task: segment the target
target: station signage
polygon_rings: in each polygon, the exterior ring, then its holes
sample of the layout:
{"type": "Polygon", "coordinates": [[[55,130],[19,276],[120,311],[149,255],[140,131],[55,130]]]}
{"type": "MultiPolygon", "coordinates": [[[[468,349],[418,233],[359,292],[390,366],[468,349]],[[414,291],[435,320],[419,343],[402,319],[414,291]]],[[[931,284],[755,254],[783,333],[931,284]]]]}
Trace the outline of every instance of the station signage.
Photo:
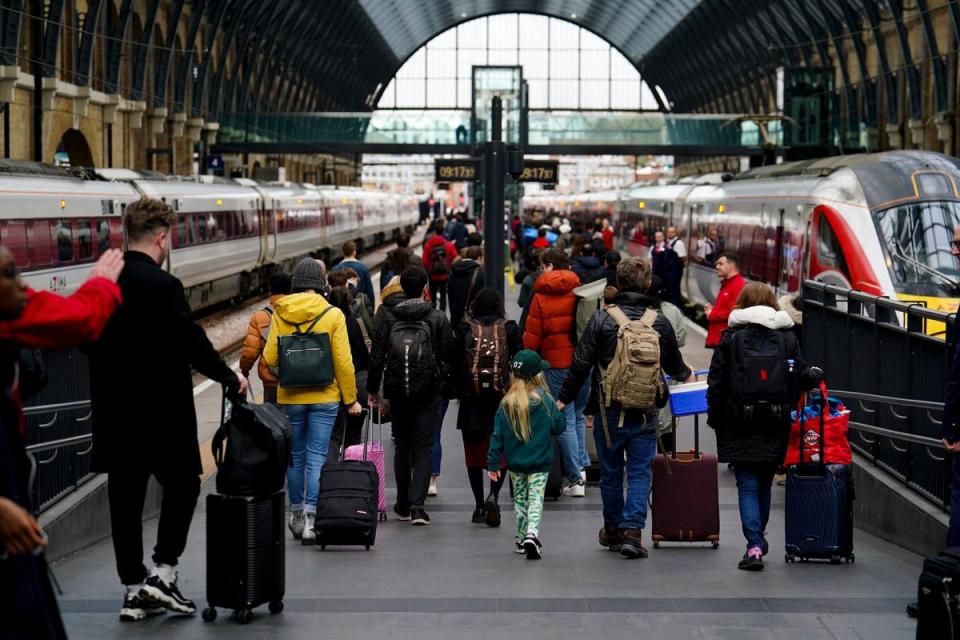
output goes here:
{"type": "Polygon", "coordinates": [[[523,172],[517,180],[519,182],[534,182],[550,184],[556,184],[558,181],[558,161],[554,160],[525,160],[523,172]]]}
{"type": "Polygon", "coordinates": [[[478,180],[480,176],[479,167],[479,161],[475,159],[435,159],[435,181],[439,183],[462,182],[472,182],[478,180]]]}

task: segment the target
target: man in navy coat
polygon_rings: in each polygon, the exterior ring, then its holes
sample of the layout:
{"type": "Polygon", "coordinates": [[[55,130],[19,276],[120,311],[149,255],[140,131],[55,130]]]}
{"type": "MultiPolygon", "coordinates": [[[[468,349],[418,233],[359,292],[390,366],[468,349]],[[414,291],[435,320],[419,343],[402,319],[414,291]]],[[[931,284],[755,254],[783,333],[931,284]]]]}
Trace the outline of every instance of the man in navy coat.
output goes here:
{"type": "MultiPolygon", "coordinates": [[[[952,476],[950,492],[950,518],[947,543],[948,548],[960,546],[960,454],[960,404],[960,321],[954,327],[951,363],[945,393],[945,398],[942,422],[942,437],[944,446],[951,455],[951,466],[952,476]]],[[[960,262],[960,225],[955,229],[951,247],[951,254],[960,262]]]]}

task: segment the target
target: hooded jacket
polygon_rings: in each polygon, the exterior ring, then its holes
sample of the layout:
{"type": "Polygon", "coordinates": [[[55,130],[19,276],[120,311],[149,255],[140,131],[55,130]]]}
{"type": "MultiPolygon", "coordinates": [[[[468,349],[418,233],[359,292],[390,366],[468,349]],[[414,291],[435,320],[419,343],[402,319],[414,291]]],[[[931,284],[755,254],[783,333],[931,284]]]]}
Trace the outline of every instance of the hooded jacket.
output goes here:
{"type": "MultiPolygon", "coordinates": [[[[434,308],[430,303],[420,299],[402,301],[383,317],[373,341],[367,387],[368,395],[374,395],[379,392],[390,347],[390,334],[394,324],[399,320],[410,321],[424,321],[429,326],[434,357],[437,361],[437,370],[431,388],[436,390],[436,396],[443,395],[449,397],[451,393],[450,376],[454,356],[453,351],[454,338],[449,321],[444,313],[434,308]]],[[[383,380],[384,394],[386,398],[398,397],[402,381],[393,381],[388,378],[383,380]]]]}
{"type": "MultiPolygon", "coordinates": [[[[357,398],[355,377],[344,313],[337,308],[333,308],[323,316],[313,329],[313,333],[328,333],[330,337],[334,370],[334,382],[326,387],[286,389],[278,385],[277,403],[288,405],[302,405],[341,402],[348,405],[353,404],[357,398]]],[[[304,292],[283,297],[276,304],[267,341],[262,357],[268,366],[277,367],[279,358],[278,338],[295,332],[297,324],[305,331],[313,320],[331,306],[320,294],[304,292]]]]}
{"type": "MultiPolygon", "coordinates": [[[[597,413],[600,405],[597,391],[600,378],[600,367],[607,368],[615,355],[619,330],[619,325],[607,311],[601,309],[592,316],[577,346],[570,370],[562,386],[559,399],[566,404],[571,404],[592,370],[593,380],[587,411],[597,413]]],[[[661,370],[681,382],[690,377],[690,369],[685,365],[677,343],[675,334],[668,320],[659,312],[652,326],[659,334],[661,370]]],[[[645,294],[628,291],[618,293],[614,302],[630,320],[639,320],[649,308],[655,308],[653,300],[645,294]]],[[[631,420],[632,409],[627,411],[627,420],[631,420]]],[[[666,395],[659,400],[665,404],[666,395]]]]}
{"type": "Polygon", "coordinates": [[[386,287],[381,290],[381,299],[380,304],[373,319],[373,331],[370,338],[375,337],[383,318],[398,304],[406,299],[405,295],[400,284],[400,276],[394,276],[389,282],[386,287]]]}
{"type": "Polygon", "coordinates": [[[453,265],[447,287],[447,294],[450,307],[450,319],[452,326],[456,327],[464,319],[465,313],[473,298],[484,286],[484,275],[482,265],[474,259],[465,258],[456,261],[453,265]]]}
{"type": "Polygon", "coordinates": [[[563,412],[557,409],[554,399],[544,390],[540,389],[536,391],[538,398],[529,400],[529,410],[531,433],[531,439],[526,442],[521,441],[515,434],[503,407],[498,408],[494,422],[494,428],[488,451],[488,470],[493,471],[500,471],[500,457],[502,452],[509,470],[518,473],[549,473],[554,454],[554,437],[563,433],[566,424],[563,412]]]}
{"type": "Polygon", "coordinates": [[[734,336],[740,332],[753,332],[760,336],[773,332],[782,332],[784,340],[785,359],[794,359],[797,378],[783,402],[784,406],[796,406],[801,389],[811,387],[808,371],[795,336],[790,330],[794,324],[787,313],[762,305],[732,311],[729,317],[729,329],[724,332],[713,355],[709,372],[707,393],[709,426],[716,431],[719,460],[726,462],[742,462],[780,464],[784,459],[790,427],[789,410],[779,419],[770,418],[749,422],[742,419],[732,401],[738,391],[732,387],[733,372],[745,365],[733,346],[734,336]]]}
{"type": "Polygon", "coordinates": [[[606,278],[606,273],[601,260],[593,255],[581,255],[572,264],[571,269],[580,279],[580,284],[585,284],[606,278]]]}
{"type": "Polygon", "coordinates": [[[452,262],[458,255],[455,245],[447,240],[441,235],[435,234],[428,239],[424,246],[422,258],[422,263],[431,280],[438,281],[446,281],[449,277],[449,269],[452,262]],[[446,254],[446,262],[448,269],[448,273],[431,273],[431,261],[434,248],[439,246],[444,247],[446,254]]]}
{"type": "Polygon", "coordinates": [[[264,387],[273,388],[277,386],[276,372],[261,359],[272,318],[272,310],[283,295],[272,295],[268,306],[257,311],[250,318],[239,361],[241,373],[248,378],[251,370],[256,362],[258,375],[264,387]]]}
{"type": "Polygon", "coordinates": [[[732,277],[723,281],[715,303],[708,318],[708,332],[705,344],[708,348],[717,346],[721,338],[721,333],[728,327],[728,319],[735,306],[736,301],[746,282],[741,274],[737,273],[732,277]]]}
{"type": "Polygon", "coordinates": [[[574,348],[573,335],[575,327],[575,311],[577,299],[573,291],[580,283],[578,276],[570,270],[554,270],[543,274],[535,281],[534,288],[535,293],[531,302],[524,326],[524,347],[536,351],[550,363],[551,368],[564,369],[569,367],[573,357],[574,348]]]}

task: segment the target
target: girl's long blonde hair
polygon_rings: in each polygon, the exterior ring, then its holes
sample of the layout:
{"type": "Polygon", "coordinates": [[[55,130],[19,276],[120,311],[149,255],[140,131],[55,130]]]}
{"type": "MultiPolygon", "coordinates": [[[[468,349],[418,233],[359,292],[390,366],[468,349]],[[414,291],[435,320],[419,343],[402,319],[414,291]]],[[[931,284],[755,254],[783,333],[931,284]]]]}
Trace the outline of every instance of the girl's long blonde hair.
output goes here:
{"type": "Polygon", "coordinates": [[[531,401],[535,403],[543,402],[550,398],[549,389],[545,379],[541,373],[529,379],[518,376],[513,376],[511,384],[501,403],[515,436],[524,443],[529,442],[532,436],[529,405],[531,401]],[[538,394],[538,389],[543,392],[538,394]]]}

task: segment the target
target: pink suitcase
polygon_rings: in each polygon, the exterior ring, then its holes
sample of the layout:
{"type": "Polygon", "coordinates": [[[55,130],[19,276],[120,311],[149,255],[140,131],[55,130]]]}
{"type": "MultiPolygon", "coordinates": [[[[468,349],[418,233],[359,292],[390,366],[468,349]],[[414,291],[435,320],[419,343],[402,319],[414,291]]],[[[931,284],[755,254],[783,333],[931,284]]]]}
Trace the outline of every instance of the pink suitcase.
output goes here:
{"type": "MultiPolygon", "coordinates": [[[[368,441],[370,430],[371,413],[380,413],[375,407],[373,411],[367,411],[362,444],[354,445],[346,448],[343,455],[343,460],[361,460],[372,461],[375,465],[378,473],[379,489],[378,505],[379,517],[382,522],[386,520],[387,506],[385,480],[385,453],[379,441],[368,441]]],[[[382,436],[382,424],[379,420],[380,433],[382,436]]]]}

